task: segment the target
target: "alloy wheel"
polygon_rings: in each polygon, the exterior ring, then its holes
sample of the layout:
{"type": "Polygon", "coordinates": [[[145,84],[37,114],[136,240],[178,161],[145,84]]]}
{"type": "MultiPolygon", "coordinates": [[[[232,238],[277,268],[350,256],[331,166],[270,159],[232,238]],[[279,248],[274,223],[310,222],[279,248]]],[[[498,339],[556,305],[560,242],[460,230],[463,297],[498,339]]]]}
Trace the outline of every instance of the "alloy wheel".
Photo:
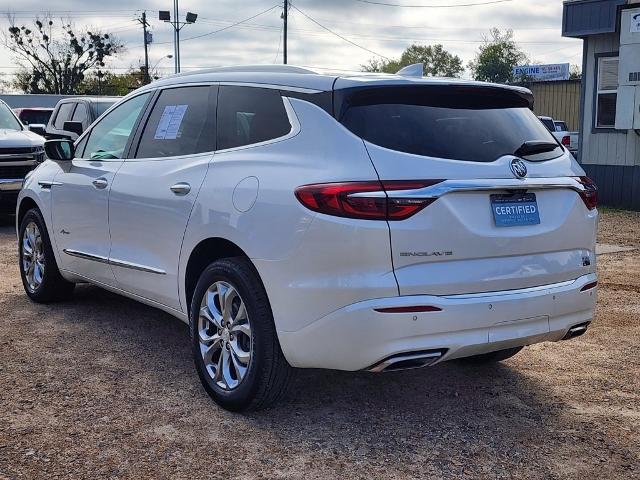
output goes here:
{"type": "Polygon", "coordinates": [[[217,386],[224,390],[233,390],[241,383],[247,373],[252,357],[252,349],[251,326],[244,302],[236,288],[228,282],[217,281],[208,288],[201,302],[198,321],[198,332],[200,352],[207,373],[217,386]]]}
{"type": "Polygon", "coordinates": [[[26,227],[23,233],[22,242],[22,267],[28,287],[31,291],[35,291],[39,288],[43,281],[45,272],[44,247],[42,236],[38,227],[34,222],[30,222],[26,227]]]}

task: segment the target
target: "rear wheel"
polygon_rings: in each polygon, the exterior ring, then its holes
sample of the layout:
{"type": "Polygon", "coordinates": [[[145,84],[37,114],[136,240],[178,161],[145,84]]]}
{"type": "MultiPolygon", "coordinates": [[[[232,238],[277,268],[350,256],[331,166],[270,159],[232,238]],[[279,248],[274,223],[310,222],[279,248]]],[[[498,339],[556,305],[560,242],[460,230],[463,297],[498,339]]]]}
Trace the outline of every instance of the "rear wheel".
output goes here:
{"type": "Polygon", "coordinates": [[[467,357],[460,359],[461,362],[472,364],[484,364],[498,362],[508,359],[514,356],[521,351],[524,347],[513,347],[515,348],[506,349],[479,355],[467,357]]]}
{"type": "Polygon", "coordinates": [[[67,299],[73,292],[75,284],[64,279],[59,271],[44,220],[40,211],[34,208],[27,212],[21,222],[19,232],[20,245],[19,252],[20,273],[24,288],[28,296],[34,301],[40,303],[45,303],[67,299]]]}
{"type": "Polygon", "coordinates": [[[190,316],[193,355],[198,374],[205,389],[214,401],[224,408],[233,411],[257,410],[271,405],[285,393],[292,371],[280,348],[276,333],[271,310],[265,291],[252,265],[243,257],[218,260],[207,267],[200,277],[192,301],[190,316]]]}

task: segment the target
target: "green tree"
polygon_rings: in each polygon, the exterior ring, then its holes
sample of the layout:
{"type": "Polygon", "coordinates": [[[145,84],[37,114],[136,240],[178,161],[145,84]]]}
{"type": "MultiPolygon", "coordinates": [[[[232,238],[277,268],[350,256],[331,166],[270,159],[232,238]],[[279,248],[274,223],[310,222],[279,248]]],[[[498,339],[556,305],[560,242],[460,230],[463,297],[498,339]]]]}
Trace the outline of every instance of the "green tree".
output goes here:
{"type": "Polygon", "coordinates": [[[137,69],[131,69],[127,72],[122,74],[117,74],[110,72],[104,72],[100,70],[86,75],[84,79],[78,86],[76,93],[86,95],[100,95],[123,96],[144,85],[144,67],[137,69]]]}
{"type": "Polygon", "coordinates": [[[424,63],[423,74],[427,76],[452,77],[459,77],[464,71],[463,62],[459,57],[448,52],[441,44],[431,45],[423,45],[413,44],[404,51],[399,60],[387,60],[371,59],[366,65],[362,65],[363,70],[369,72],[374,72],[395,73],[402,68],[409,65],[419,63],[424,63]]]}
{"type": "Polygon", "coordinates": [[[106,59],[122,51],[124,46],[107,33],[83,30],[76,34],[73,24],[61,20],[57,25],[51,18],[35,19],[31,28],[24,25],[18,26],[13,17],[9,17],[10,26],[3,39],[4,45],[13,53],[20,68],[14,82],[15,87],[27,93],[75,94],[78,87],[84,79],[85,73],[89,70],[104,67],[106,59]]]}
{"type": "Polygon", "coordinates": [[[513,38],[513,30],[507,30],[504,34],[498,28],[492,28],[489,35],[484,37],[484,44],[480,46],[475,59],[469,63],[469,67],[475,80],[494,82],[497,83],[509,83],[515,80],[513,72],[513,67],[528,63],[528,57],[518,46],[513,38]]]}

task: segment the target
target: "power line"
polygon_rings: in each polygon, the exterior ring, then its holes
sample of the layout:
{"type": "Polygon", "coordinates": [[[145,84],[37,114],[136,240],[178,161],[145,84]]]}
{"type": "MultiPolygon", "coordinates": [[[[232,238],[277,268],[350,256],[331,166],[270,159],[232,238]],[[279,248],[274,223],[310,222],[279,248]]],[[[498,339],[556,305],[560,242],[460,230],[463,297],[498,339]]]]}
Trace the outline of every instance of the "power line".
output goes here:
{"type": "MultiPolygon", "coordinates": [[[[202,34],[186,38],[181,40],[182,42],[196,39],[201,38],[207,36],[216,34],[234,27],[251,20],[268,12],[280,6],[281,5],[275,5],[259,13],[247,18],[234,23],[226,27],[216,30],[202,34]]],[[[156,45],[171,43],[173,42],[157,42],[156,45]]]]}
{"type": "Polygon", "coordinates": [[[370,0],[353,0],[358,2],[363,3],[382,6],[386,6],[406,8],[452,8],[467,7],[482,6],[503,3],[510,2],[513,0],[493,0],[481,2],[474,3],[458,4],[434,5],[410,5],[390,3],[381,2],[370,0]]]}
{"type": "Polygon", "coordinates": [[[276,63],[280,52],[280,48],[282,43],[283,25],[280,30],[279,37],[279,39],[277,51],[273,62],[274,64],[276,63]]]}
{"type": "Polygon", "coordinates": [[[367,48],[358,44],[339,34],[321,24],[308,15],[302,11],[295,5],[291,5],[291,8],[293,8],[309,20],[320,27],[332,34],[345,41],[350,44],[375,55],[383,58],[387,60],[391,60],[390,58],[383,55],[367,48]]]}

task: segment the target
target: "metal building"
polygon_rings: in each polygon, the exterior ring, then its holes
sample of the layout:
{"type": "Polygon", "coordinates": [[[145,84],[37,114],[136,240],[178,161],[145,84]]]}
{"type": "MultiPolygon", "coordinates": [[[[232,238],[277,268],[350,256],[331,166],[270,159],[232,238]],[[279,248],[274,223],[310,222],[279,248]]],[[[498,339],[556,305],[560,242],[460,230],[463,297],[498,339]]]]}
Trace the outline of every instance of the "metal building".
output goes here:
{"type": "Polygon", "coordinates": [[[563,36],[584,39],[583,49],[580,124],[580,162],[585,170],[598,184],[602,205],[640,210],[640,0],[566,0],[563,5],[563,36]]]}

